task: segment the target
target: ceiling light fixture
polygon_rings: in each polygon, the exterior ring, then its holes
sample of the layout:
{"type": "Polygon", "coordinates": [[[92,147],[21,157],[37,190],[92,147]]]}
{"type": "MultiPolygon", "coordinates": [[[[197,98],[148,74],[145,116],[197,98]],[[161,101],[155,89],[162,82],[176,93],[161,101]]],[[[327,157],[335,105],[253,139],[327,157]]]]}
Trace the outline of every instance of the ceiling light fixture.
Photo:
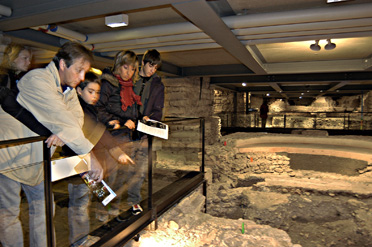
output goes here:
{"type": "Polygon", "coordinates": [[[110,27],[112,28],[124,26],[127,26],[129,23],[128,15],[124,14],[119,14],[121,15],[107,16],[105,18],[105,24],[110,27]]]}
{"type": "Polygon", "coordinates": [[[327,3],[335,3],[340,2],[351,1],[349,0],[327,0],[327,3]]]}
{"type": "Polygon", "coordinates": [[[314,51],[318,51],[322,49],[321,48],[319,44],[319,40],[317,40],[316,39],[315,44],[311,44],[310,47],[310,49],[314,51]]]}
{"type": "Polygon", "coordinates": [[[328,44],[326,44],[324,48],[326,49],[324,50],[331,50],[335,48],[336,48],[336,44],[331,42],[331,39],[327,39],[328,44]]]}

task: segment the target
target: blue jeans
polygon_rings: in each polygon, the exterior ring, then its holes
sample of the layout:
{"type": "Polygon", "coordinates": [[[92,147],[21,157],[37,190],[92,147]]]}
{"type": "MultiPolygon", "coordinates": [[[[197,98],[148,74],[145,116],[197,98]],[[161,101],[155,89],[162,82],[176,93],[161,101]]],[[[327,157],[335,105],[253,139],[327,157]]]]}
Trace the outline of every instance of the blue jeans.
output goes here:
{"type": "Polygon", "coordinates": [[[20,247],[24,246],[23,239],[23,232],[21,223],[19,218],[21,197],[20,194],[22,188],[25,193],[29,204],[29,217],[30,247],[42,247],[47,246],[46,235],[45,207],[44,188],[44,184],[43,182],[35,186],[26,185],[15,181],[1,174],[0,175],[0,240],[3,246],[4,247],[20,247]]]}
{"type": "Polygon", "coordinates": [[[128,166],[127,174],[128,194],[128,198],[127,200],[129,205],[139,204],[142,199],[140,191],[141,192],[142,185],[144,181],[148,165],[148,141],[147,136],[143,136],[140,140],[133,142],[133,159],[136,165],[132,166],[128,166]]]}
{"type": "MultiPolygon", "coordinates": [[[[127,201],[129,205],[137,204],[141,202],[142,198],[140,193],[147,169],[148,159],[148,141],[147,136],[143,136],[140,140],[136,141],[131,141],[128,135],[116,135],[115,138],[120,144],[125,144],[125,152],[132,158],[136,165],[119,165],[116,173],[110,175],[108,179],[110,187],[115,191],[118,191],[126,183],[128,187],[128,196],[127,201]]],[[[114,207],[119,207],[114,204],[120,204],[120,202],[122,195],[118,194],[116,199],[113,204],[114,207]]]]}
{"type": "Polygon", "coordinates": [[[83,182],[80,184],[74,184],[70,183],[68,184],[69,198],[68,217],[70,233],[69,238],[71,245],[78,241],[80,239],[83,241],[85,237],[89,234],[89,218],[88,209],[90,201],[89,200],[89,189],[87,185],[83,182]]]}

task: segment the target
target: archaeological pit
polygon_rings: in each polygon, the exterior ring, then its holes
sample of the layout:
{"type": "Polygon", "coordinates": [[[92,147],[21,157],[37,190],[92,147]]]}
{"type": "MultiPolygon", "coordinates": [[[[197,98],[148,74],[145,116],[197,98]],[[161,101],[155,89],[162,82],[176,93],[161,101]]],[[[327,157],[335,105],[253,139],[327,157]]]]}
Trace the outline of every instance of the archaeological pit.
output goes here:
{"type": "MultiPolygon", "coordinates": [[[[361,97],[346,97],[335,101],[326,97],[317,99],[309,106],[293,106],[281,100],[270,101],[269,125],[267,130],[251,129],[258,126],[256,112],[242,113],[246,98],[242,95],[221,90],[214,89],[214,96],[209,99],[214,103],[208,104],[208,95],[203,87],[204,108],[200,106],[198,99],[193,100],[198,106],[182,108],[177,102],[170,102],[169,111],[176,115],[194,116],[193,110],[206,118],[206,138],[205,157],[207,188],[207,198],[203,198],[201,190],[194,192],[158,220],[158,227],[157,231],[147,230],[142,233],[142,240],[138,242],[132,241],[128,246],[168,246],[249,246],[328,247],[371,246],[372,238],[372,183],[372,137],[368,134],[359,135],[355,134],[333,135],[331,130],[346,129],[350,130],[369,129],[370,116],[364,114],[364,121],[361,126],[360,115],[361,97]],[[243,132],[226,131],[230,126],[240,130],[248,127],[249,133],[243,132]],[[286,129],[283,129],[284,112],[288,113],[286,129]],[[273,128],[282,128],[282,133],[271,133],[273,128]],[[211,115],[206,105],[212,106],[213,110],[211,115]]],[[[190,154],[186,160],[177,158],[176,152],[168,151],[168,153],[158,152],[156,166],[177,169],[198,169],[198,153],[190,154]]],[[[186,96],[187,92],[196,90],[197,82],[189,81],[183,89],[173,88],[171,83],[167,84],[167,89],[170,94],[169,98],[181,100],[194,95],[186,96]]],[[[371,109],[371,99],[368,92],[363,101],[365,109],[371,109]]],[[[249,106],[257,109],[263,100],[255,97],[249,106]]],[[[185,132],[183,128],[179,127],[176,132],[185,132]]],[[[190,134],[177,134],[184,137],[190,134]]]]}
{"type": "MultiPolygon", "coordinates": [[[[344,246],[370,246],[372,239],[372,198],[371,174],[372,146],[372,137],[328,136],[325,131],[304,131],[303,133],[283,134],[257,133],[236,133],[220,137],[219,141],[206,147],[205,157],[207,185],[207,199],[203,198],[201,190],[195,192],[159,219],[157,231],[144,231],[141,235],[142,240],[138,242],[132,241],[127,246],[162,246],[293,246],[313,247],[344,246]]],[[[197,169],[196,161],[181,162],[176,159],[171,162],[169,154],[159,154],[158,167],[184,169],[197,169]]]]}

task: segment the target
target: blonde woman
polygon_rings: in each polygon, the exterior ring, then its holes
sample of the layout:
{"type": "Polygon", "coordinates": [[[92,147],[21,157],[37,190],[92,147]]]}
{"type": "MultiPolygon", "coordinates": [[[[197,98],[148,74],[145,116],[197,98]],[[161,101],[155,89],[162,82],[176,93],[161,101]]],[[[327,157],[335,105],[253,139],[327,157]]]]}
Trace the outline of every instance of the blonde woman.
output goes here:
{"type": "Polygon", "coordinates": [[[24,73],[27,72],[31,63],[32,56],[31,51],[28,47],[18,44],[14,44],[12,43],[6,47],[4,53],[2,62],[0,66],[0,85],[8,88],[18,93],[18,90],[16,84],[24,73]]]}

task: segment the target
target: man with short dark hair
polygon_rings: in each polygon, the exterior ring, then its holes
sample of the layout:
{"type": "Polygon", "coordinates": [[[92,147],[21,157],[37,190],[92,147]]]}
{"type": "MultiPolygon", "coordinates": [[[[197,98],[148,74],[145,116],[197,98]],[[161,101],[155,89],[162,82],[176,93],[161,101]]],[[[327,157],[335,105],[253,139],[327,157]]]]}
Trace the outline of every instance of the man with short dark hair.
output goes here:
{"type": "MultiPolygon", "coordinates": [[[[94,146],[85,136],[82,130],[84,115],[74,88],[84,79],[85,74],[90,68],[93,58],[92,53],[79,43],[67,42],[61,47],[56,55],[46,68],[35,69],[26,74],[18,83],[19,93],[17,99],[20,104],[29,111],[47,128],[56,135],[77,154],[88,154],[94,146]]],[[[25,191],[29,203],[30,233],[30,246],[42,247],[47,245],[46,240],[45,207],[42,159],[43,161],[42,146],[39,142],[31,144],[1,149],[0,151],[0,239],[3,246],[23,246],[22,228],[19,219],[20,195],[21,188],[25,191]]],[[[1,121],[0,136],[2,140],[12,139],[35,136],[36,134],[12,117],[1,110],[0,115],[1,121]]],[[[104,172],[95,157],[91,152],[91,177],[96,180],[101,180],[104,172]]]]}

